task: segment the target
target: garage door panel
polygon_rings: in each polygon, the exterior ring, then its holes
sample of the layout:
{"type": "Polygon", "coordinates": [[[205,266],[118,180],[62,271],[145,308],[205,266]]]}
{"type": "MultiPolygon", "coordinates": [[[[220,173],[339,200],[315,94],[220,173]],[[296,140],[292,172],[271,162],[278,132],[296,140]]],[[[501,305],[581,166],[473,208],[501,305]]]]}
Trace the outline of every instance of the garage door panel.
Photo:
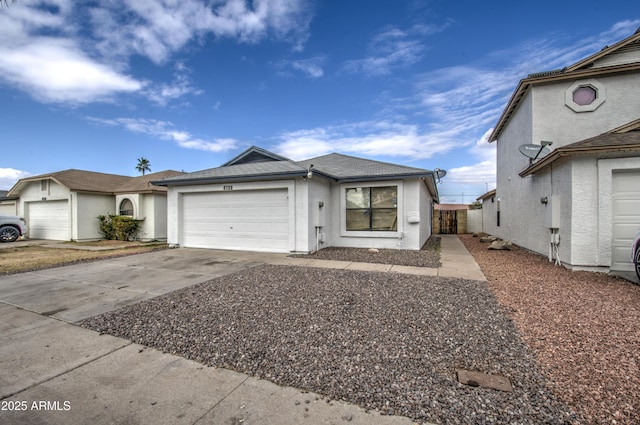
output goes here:
{"type": "Polygon", "coordinates": [[[29,237],[35,239],[69,240],[70,236],[69,227],[69,214],[68,201],[62,201],[29,202],[28,206],[28,215],[29,237]]]}
{"type": "Polygon", "coordinates": [[[633,270],[633,266],[631,262],[631,247],[633,239],[640,228],[640,171],[629,171],[625,172],[614,172],[612,178],[612,259],[611,270],[629,271],[633,270]]]}
{"type": "Polygon", "coordinates": [[[289,242],[288,196],[286,188],[276,190],[262,190],[227,192],[185,193],[182,199],[182,245],[188,247],[289,252],[289,242]]]}

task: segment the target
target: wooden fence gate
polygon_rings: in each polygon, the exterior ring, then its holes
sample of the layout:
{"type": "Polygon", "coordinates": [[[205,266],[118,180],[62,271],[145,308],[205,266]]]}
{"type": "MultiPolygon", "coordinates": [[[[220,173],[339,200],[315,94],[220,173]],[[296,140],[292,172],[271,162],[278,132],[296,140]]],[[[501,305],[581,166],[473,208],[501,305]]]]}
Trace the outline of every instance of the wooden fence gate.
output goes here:
{"type": "Polygon", "coordinates": [[[439,234],[457,234],[457,210],[439,210],[439,234]]]}

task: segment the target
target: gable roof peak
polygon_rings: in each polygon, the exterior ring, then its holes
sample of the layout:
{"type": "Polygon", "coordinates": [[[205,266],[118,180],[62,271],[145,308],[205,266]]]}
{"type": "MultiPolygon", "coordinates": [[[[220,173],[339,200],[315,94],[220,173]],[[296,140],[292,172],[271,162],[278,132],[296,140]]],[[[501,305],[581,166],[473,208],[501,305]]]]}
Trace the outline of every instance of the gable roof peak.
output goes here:
{"type": "Polygon", "coordinates": [[[279,155],[257,146],[252,146],[220,166],[222,167],[243,164],[258,162],[273,161],[291,161],[290,159],[279,155]]]}
{"type": "Polygon", "coordinates": [[[583,69],[587,69],[593,66],[595,62],[618,51],[628,48],[638,48],[638,43],[640,43],[640,26],[633,34],[609,46],[609,45],[604,46],[600,51],[583,59],[576,63],[565,68],[566,72],[571,72],[583,69]]]}

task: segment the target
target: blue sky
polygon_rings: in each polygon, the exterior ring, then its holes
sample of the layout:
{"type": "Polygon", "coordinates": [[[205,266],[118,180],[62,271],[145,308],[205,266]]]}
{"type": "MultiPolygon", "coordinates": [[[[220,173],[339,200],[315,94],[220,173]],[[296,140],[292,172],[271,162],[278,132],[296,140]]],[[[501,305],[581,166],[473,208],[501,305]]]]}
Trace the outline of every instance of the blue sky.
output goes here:
{"type": "Polygon", "coordinates": [[[72,168],[134,176],[138,157],[148,158],[153,172],[169,169],[195,171],[218,166],[253,144],[297,160],[334,152],[430,169],[439,168],[449,171],[439,186],[442,203],[469,203],[495,185],[495,145],[485,141],[520,79],[530,73],[562,68],[632,34],[640,25],[635,1],[569,1],[505,2],[389,0],[300,0],[122,1],[20,0],[0,9],[0,120],[3,151],[0,161],[0,189],[9,189],[19,178],[72,168]]]}

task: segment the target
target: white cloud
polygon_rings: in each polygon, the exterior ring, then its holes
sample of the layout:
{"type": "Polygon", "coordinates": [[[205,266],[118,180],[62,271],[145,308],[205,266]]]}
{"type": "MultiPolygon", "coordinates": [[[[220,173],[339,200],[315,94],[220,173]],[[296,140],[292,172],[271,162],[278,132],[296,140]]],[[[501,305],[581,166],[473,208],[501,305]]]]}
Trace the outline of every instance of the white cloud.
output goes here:
{"type": "Polygon", "coordinates": [[[109,99],[112,94],[126,92],[137,92],[145,84],[98,61],[82,50],[81,45],[72,38],[75,28],[71,20],[71,3],[66,1],[30,1],[26,1],[6,9],[0,15],[0,78],[26,91],[35,98],[45,102],[57,102],[84,103],[109,99]]]}
{"type": "Polygon", "coordinates": [[[367,49],[369,55],[363,58],[346,61],[344,67],[345,71],[351,73],[363,73],[369,75],[377,76],[390,74],[394,68],[415,64],[421,60],[423,52],[426,48],[422,40],[424,36],[443,30],[446,26],[439,27],[422,25],[416,25],[407,30],[401,30],[395,27],[387,27],[373,37],[367,49]]]}
{"type": "Polygon", "coordinates": [[[106,100],[113,94],[121,92],[135,92],[140,90],[145,84],[127,75],[121,74],[106,66],[94,61],[81,52],[71,41],[46,38],[37,38],[18,49],[4,46],[0,47],[0,76],[23,89],[39,100],[46,102],[83,103],[106,100]]]}
{"type": "MultiPolygon", "coordinates": [[[[99,101],[111,101],[117,94],[140,93],[160,105],[189,94],[200,93],[182,73],[171,83],[152,83],[143,78],[128,75],[127,70],[132,56],[139,55],[161,65],[166,63],[171,56],[193,41],[202,41],[209,36],[230,38],[247,43],[256,43],[270,37],[290,43],[294,50],[300,50],[307,39],[313,10],[307,0],[233,0],[206,2],[195,0],[142,0],[130,1],[118,0],[95,2],[74,2],[70,0],[24,0],[4,9],[0,15],[0,79],[43,102],[80,104],[99,101]]],[[[317,76],[318,68],[297,64],[301,71],[317,76]]]]}
{"type": "Polygon", "coordinates": [[[310,78],[319,78],[324,76],[323,66],[326,61],[326,56],[316,56],[308,59],[288,60],[281,60],[273,65],[279,70],[279,74],[283,76],[289,76],[293,74],[290,70],[300,72],[310,78]]]}
{"type": "Polygon", "coordinates": [[[115,1],[106,6],[92,9],[91,16],[97,38],[101,40],[98,47],[104,55],[127,57],[135,53],[146,57],[158,64],[164,63],[172,53],[176,52],[191,40],[211,35],[223,38],[233,38],[244,43],[257,43],[270,36],[291,43],[295,50],[300,50],[308,37],[312,9],[306,0],[256,0],[252,2],[241,0],[217,1],[209,4],[195,0],[174,1],[170,0],[138,0],[136,1],[115,1]]]}
{"type": "Polygon", "coordinates": [[[451,183],[465,185],[480,185],[485,184],[485,188],[492,189],[496,187],[496,147],[495,143],[489,145],[488,139],[493,129],[489,129],[468,151],[470,157],[480,161],[471,165],[453,168],[448,171],[447,178],[451,183]]]}
{"type": "Polygon", "coordinates": [[[218,138],[211,140],[205,140],[194,136],[188,132],[176,130],[174,124],[168,121],[149,119],[121,118],[113,119],[106,119],[91,117],[86,118],[95,124],[117,127],[121,127],[131,132],[136,133],[144,134],[164,140],[171,141],[182,148],[199,150],[217,153],[235,149],[239,144],[238,140],[230,138],[218,138]]]}
{"type": "Polygon", "coordinates": [[[192,84],[189,76],[190,70],[182,63],[175,64],[174,81],[170,84],[162,84],[150,87],[144,91],[145,96],[155,103],[162,106],[166,105],[169,101],[174,100],[189,94],[194,95],[198,95],[202,94],[202,90],[195,88],[192,84]]]}
{"type": "Polygon", "coordinates": [[[369,121],[304,130],[285,132],[278,137],[279,141],[275,148],[280,154],[298,160],[334,152],[340,152],[358,155],[397,157],[411,159],[422,159],[446,152],[455,147],[452,140],[448,139],[446,132],[426,134],[420,132],[418,126],[387,121],[369,121]]]}
{"type": "Polygon", "coordinates": [[[0,168],[0,189],[4,190],[8,190],[15,185],[17,181],[23,178],[30,177],[31,173],[24,171],[11,168],[0,168]]]}

